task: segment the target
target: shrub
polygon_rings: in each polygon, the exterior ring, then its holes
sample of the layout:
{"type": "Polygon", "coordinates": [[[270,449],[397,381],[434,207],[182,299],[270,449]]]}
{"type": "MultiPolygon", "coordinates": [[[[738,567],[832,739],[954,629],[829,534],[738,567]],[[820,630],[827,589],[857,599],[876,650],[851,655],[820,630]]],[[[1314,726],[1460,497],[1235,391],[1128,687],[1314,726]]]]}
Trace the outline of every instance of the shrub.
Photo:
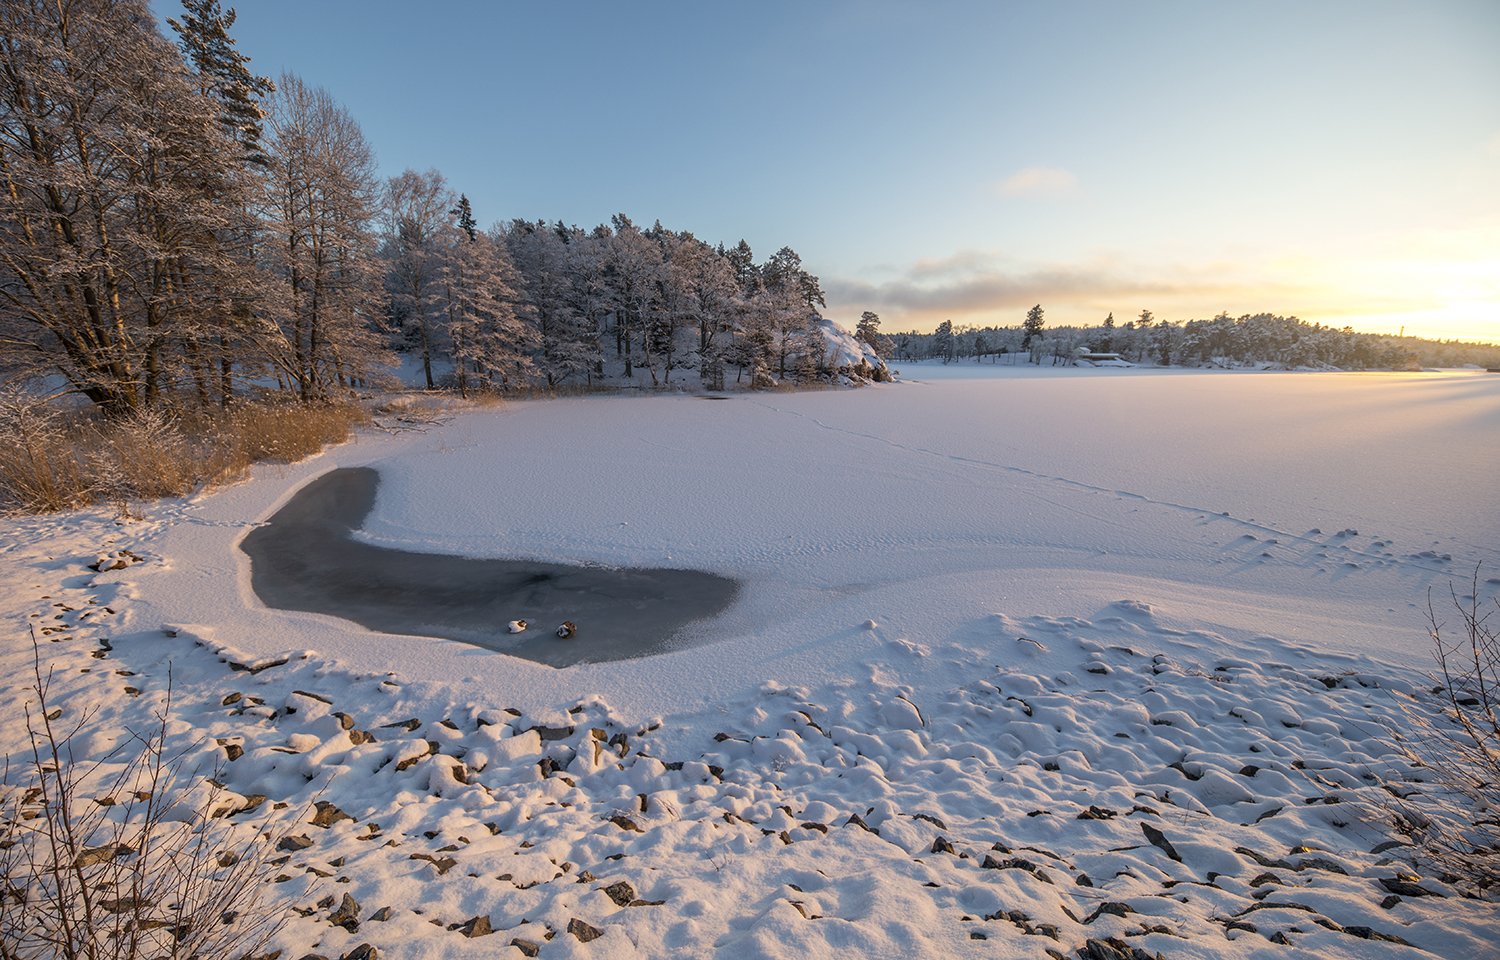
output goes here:
{"type": "Polygon", "coordinates": [[[0,495],[33,511],[50,512],[83,505],[91,500],[83,473],[68,441],[69,431],[62,415],[47,399],[36,395],[17,385],[9,384],[0,389],[0,495]]]}
{"type": "MultiPolygon", "coordinates": [[[[1450,587],[1452,606],[1460,618],[1455,630],[1447,628],[1429,599],[1428,624],[1437,669],[1429,675],[1434,702],[1407,708],[1407,729],[1396,734],[1397,749],[1438,788],[1428,793],[1420,810],[1404,798],[1395,808],[1396,824],[1416,842],[1420,855],[1460,883],[1485,890],[1500,884],[1500,636],[1490,621],[1494,611],[1481,604],[1477,569],[1470,594],[1462,598],[1450,587]]],[[[1391,792],[1408,797],[1412,794],[1399,787],[1391,792]]]]}
{"type": "Polygon", "coordinates": [[[184,768],[185,753],[169,753],[167,733],[171,692],[148,733],[129,733],[121,746],[102,758],[75,758],[75,745],[107,734],[91,710],[59,729],[63,711],[48,706],[49,675],[43,675],[38,654],[31,700],[24,707],[30,754],[19,772],[7,768],[0,814],[0,862],[4,875],[0,896],[0,959],[21,960],[48,958],[228,958],[260,953],[283,921],[289,905],[268,893],[269,822],[238,823],[227,818],[244,801],[184,768]]]}

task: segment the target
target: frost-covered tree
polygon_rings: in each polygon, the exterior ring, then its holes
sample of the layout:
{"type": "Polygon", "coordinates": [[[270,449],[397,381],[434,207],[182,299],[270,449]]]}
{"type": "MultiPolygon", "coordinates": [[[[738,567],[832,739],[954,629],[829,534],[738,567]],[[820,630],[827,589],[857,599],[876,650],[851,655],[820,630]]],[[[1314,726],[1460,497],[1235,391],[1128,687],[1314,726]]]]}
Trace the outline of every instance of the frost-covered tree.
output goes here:
{"type": "Polygon", "coordinates": [[[595,237],[560,223],[550,227],[545,222],[516,220],[498,232],[522,279],[525,301],[540,340],[534,362],[548,387],[555,387],[574,377],[592,378],[601,366],[598,330],[599,319],[608,312],[601,244],[595,237]]]}
{"type": "MultiPolygon", "coordinates": [[[[635,338],[651,320],[655,311],[660,308],[660,290],[663,268],[661,247],[655,240],[647,236],[622,212],[612,218],[614,233],[607,246],[606,276],[614,307],[616,356],[624,360],[624,375],[628,380],[634,376],[633,342],[635,338]]],[[[652,358],[648,353],[646,360],[649,366],[652,358]]]]}
{"type": "Polygon", "coordinates": [[[409,169],[389,180],[385,188],[383,219],[383,255],[387,263],[387,282],[392,322],[404,332],[408,343],[419,351],[426,387],[432,390],[436,385],[431,361],[442,350],[438,280],[443,268],[444,245],[441,238],[448,224],[448,214],[456,202],[442,174],[435,170],[420,172],[409,169]]]}
{"type": "Polygon", "coordinates": [[[224,136],[216,103],[201,95],[178,50],[163,38],[144,0],[8,0],[0,5],[0,325],[0,364],[14,373],[57,373],[109,414],[124,416],[155,401],[183,375],[193,353],[213,337],[216,309],[226,292],[249,288],[247,259],[213,240],[232,225],[226,211],[243,208],[246,185],[235,144],[224,136]]]}
{"type": "Polygon", "coordinates": [[[1107,316],[1102,325],[1098,349],[1102,352],[1111,352],[1113,349],[1113,342],[1115,326],[1115,321],[1111,311],[1107,316]]]}
{"type": "Polygon", "coordinates": [[[1034,340],[1041,335],[1045,325],[1043,308],[1038,303],[1027,312],[1023,327],[1024,333],[1022,341],[1022,349],[1028,349],[1034,340]]]}
{"type": "Polygon", "coordinates": [[[759,268],[761,283],[776,335],[777,377],[786,377],[787,360],[809,317],[815,315],[817,307],[826,305],[818,278],[805,270],[799,255],[791,247],[783,247],[759,268]]]}
{"type": "Polygon", "coordinates": [[[372,228],[379,202],[372,151],[355,119],[324,90],[308,86],[293,74],[282,74],[267,119],[267,168],[260,254],[277,281],[260,339],[278,376],[306,402],[326,397],[336,388],[358,385],[385,356],[373,324],[377,302],[378,272],[372,228]]]}
{"type": "Polygon", "coordinates": [[[496,390],[525,381],[532,367],[531,351],[538,345],[539,337],[518,311],[520,279],[504,246],[485,233],[468,234],[461,215],[445,234],[435,239],[443,246],[436,287],[439,305],[454,367],[454,381],[461,395],[466,396],[471,387],[496,390]]]}
{"type": "Polygon", "coordinates": [[[952,322],[948,320],[944,320],[938,325],[932,338],[931,351],[932,356],[941,357],[946,364],[952,361],[955,355],[955,341],[952,322]]]}

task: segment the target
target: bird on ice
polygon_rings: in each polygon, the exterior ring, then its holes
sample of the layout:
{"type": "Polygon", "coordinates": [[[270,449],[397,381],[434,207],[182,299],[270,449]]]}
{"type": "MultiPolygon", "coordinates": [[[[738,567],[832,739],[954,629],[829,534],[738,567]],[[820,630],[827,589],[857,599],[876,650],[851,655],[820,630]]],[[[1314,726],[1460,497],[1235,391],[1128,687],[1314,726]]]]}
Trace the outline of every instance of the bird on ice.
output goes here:
{"type": "Polygon", "coordinates": [[[528,626],[528,622],[523,619],[509,621],[508,628],[508,632],[512,634],[518,634],[525,631],[528,626]]]}
{"type": "Polygon", "coordinates": [[[556,634],[559,638],[566,639],[573,637],[576,632],[576,625],[571,621],[565,621],[556,629],[556,634]]]}

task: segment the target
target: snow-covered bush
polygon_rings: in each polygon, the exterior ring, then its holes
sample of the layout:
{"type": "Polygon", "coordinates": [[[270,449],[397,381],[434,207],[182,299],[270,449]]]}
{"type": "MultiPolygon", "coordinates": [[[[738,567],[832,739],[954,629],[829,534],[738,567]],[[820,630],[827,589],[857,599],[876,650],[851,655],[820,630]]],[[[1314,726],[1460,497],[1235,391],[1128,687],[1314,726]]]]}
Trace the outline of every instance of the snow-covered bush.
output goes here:
{"type": "Polygon", "coordinates": [[[1396,734],[1397,747],[1430,785],[1420,809],[1410,802],[1410,784],[1393,785],[1392,792],[1402,799],[1392,809],[1398,827],[1410,834],[1423,858],[1459,881],[1486,890],[1500,885],[1500,635],[1490,620],[1496,611],[1484,608],[1480,599],[1480,581],[1476,571],[1471,591],[1465,598],[1450,590],[1459,621],[1456,630],[1449,629],[1429,602],[1429,631],[1438,668],[1430,675],[1432,700],[1407,708],[1407,729],[1396,734]]]}
{"type": "Polygon", "coordinates": [[[23,706],[30,753],[18,766],[7,765],[0,791],[0,957],[15,960],[67,957],[136,958],[189,957],[211,960],[260,954],[287,912],[270,883],[271,823],[264,817],[236,820],[249,801],[217,787],[214,780],[184,768],[185,752],[171,750],[168,736],[170,700],[146,733],[125,732],[118,748],[101,758],[74,760],[74,751],[93,756],[86,743],[112,734],[91,710],[73,717],[48,702],[49,677],[38,667],[30,701],[23,706]]]}

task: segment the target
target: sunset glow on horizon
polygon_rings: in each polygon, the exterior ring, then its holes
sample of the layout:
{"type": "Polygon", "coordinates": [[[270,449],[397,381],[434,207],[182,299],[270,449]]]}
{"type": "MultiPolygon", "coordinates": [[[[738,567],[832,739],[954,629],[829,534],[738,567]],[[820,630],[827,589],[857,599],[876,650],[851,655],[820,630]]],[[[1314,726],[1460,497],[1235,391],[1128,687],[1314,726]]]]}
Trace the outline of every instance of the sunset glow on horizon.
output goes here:
{"type": "MultiPolygon", "coordinates": [[[[260,73],[292,70],[346,103],[374,143],[382,175],[435,167],[472,200],[480,223],[536,218],[592,226],[619,212],[730,245],[744,237],[760,258],[790,244],[824,284],[830,317],[850,328],[865,309],[880,313],[884,330],[929,330],[945,318],[959,325],[1017,325],[1036,302],[1054,324],[1096,325],[1111,311],[1119,324],[1147,309],[1169,321],[1268,312],[1355,330],[1443,339],[1500,342],[1500,36],[1500,5],[1488,1],[1264,3],[1243,7],[1166,2],[1035,4],[768,3],[740,9],[698,4],[529,6],[443,5],[420,11],[403,3],[257,1],[241,7],[236,36],[260,73]]],[[[163,17],[177,4],[155,0],[163,17]]]]}

